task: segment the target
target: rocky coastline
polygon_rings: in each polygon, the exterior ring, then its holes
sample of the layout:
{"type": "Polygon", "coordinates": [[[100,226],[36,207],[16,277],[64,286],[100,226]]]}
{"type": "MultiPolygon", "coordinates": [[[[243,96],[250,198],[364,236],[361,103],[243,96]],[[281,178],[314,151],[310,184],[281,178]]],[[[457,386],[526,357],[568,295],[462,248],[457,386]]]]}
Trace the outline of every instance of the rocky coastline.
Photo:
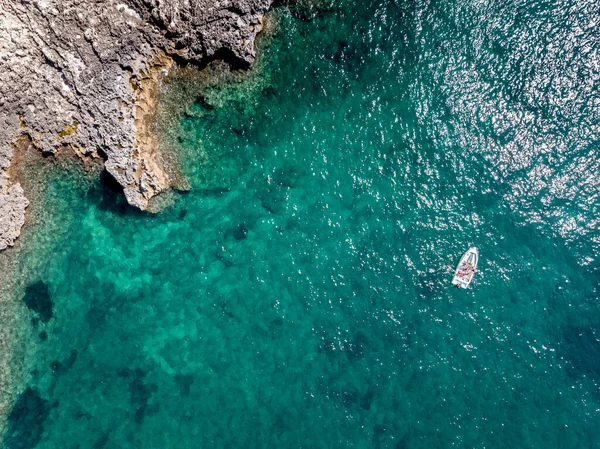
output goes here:
{"type": "Polygon", "coordinates": [[[64,150],[73,152],[83,159],[102,158],[106,169],[122,187],[129,204],[147,210],[152,198],[173,184],[157,148],[157,140],[148,127],[156,106],[156,95],[162,80],[176,64],[192,64],[202,66],[215,59],[225,59],[237,65],[247,66],[255,60],[254,40],[263,27],[263,17],[274,0],[0,0],[0,251],[14,244],[25,221],[25,212],[29,202],[23,189],[9,170],[21,151],[31,145],[40,152],[51,155],[64,150]]]}

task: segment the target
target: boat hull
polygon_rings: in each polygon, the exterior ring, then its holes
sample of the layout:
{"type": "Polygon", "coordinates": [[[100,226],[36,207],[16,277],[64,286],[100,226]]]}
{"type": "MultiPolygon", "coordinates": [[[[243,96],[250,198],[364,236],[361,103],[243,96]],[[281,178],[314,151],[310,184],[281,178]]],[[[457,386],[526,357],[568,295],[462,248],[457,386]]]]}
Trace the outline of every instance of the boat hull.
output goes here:
{"type": "Polygon", "coordinates": [[[462,257],[455,271],[454,277],[452,281],[452,284],[460,288],[466,288],[470,285],[477,267],[479,256],[477,248],[472,247],[462,257]]]}

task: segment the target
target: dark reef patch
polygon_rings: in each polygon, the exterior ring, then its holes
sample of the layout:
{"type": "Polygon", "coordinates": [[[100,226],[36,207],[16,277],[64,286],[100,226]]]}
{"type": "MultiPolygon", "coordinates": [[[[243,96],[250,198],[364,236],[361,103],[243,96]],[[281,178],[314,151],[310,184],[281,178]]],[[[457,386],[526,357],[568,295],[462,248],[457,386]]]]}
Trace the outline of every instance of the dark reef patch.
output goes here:
{"type": "Polygon", "coordinates": [[[130,402],[134,410],[134,419],[136,423],[140,424],[143,422],[148,406],[148,402],[152,395],[153,391],[156,391],[157,386],[153,384],[147,386],[144,382],[144,378],[147,373],[138,368],[132,372],[128,372],[128,376],[132,374],[133,378],[129,385],[130,395],[130,402]]]}
{"type": "Polygon", "coordinates": [[[285,186],[280,174],[278,173],[279,179],[275,182],[271,182],[269,178],[261,174],[254,175],[248,182],[248,187],[254,190],[256,198],[260,201],[261,206],[270,213],[275,215],[282,212],[284,210],[287,199],[287,195],[289,187],[285,186]]]}
{"type": "Polygon", "coordinates": [[[92,301],[89,309],[86,314],[86,320],[90,327],[90,329],[95,330],[105,325],[106,321],[106,314],[102,307],[95,302],[92,301]]]}
{"type": "Polygon", "coordinates": [[[365,352],[365,348],[367,348],[369,343],[368,338],[362,331],[358,331],[355,336],[353,340],[349,344],[347,353],[348,359],[353,360],[362,358],[365,352]]]}
{"type": "Polygon", "coordinates": [[[236,240],[242,240],[246,238],[248,233],[248,229],[244,223],[242,223],[238,225],[234,231],[233,235],[236,240]]]}
{"type": "Polygon", "coordinates": [[[176,374],[174,378],[175,382],[179,386],[180,390],[180,394],[184,396],[189,396],[191,390],[191,386],[194,381],[194,376],[191,374],[176,374]]]}
{"type": "Polygon", "coordinates": [[[43,322],[48,322],[53,316],[53,301],[48,287],[46,283],[42,281],[38,281],[31,284],[26,288],[23,300],[29,309],[37,313],[43,322]]]}
{"type": "Polygon", "coordinates": [[[93,449],[101,449],[105,447],[108,441],[110,436],[110,432],[106,432],[96,440],[93,446],[93,449]]]}
{"type": "Polygon", "coordinates": [[[369,389],[362,397],[359,404],[362,409],[369,410],[373,401],[374,395],[373,389],[369,389]]]}
{"type": "Polygon", "coordinates": [[[558,354],[570,362],[570,373],[575,377],[582,376],[589,376],[597,379],[600,375],[600,333],[592,326],[567,325],[563,330],[564,340],[561,344],[558,354]]]}
{"type": "Polygon", "coordinates": [[[279,168],[273,171],[273,181],[281,187],[291,188],[295,188],[300,179],[303,174],[297,168],[290,166],[284,166],[286,167],[279,168]]]}
{"type": "Polygon", "coordinates": [[[27,388],[19,397],[8,417],[8,429],[4,437],[4,441],[6,449],[25,449],[34,448],[41,440],[44,430],[44,423],[48,417],[50,411],[50,407],[47,400],[43,399],[35,389],[27,388]]]}
{"type": "Polygon", "coordinates": [[[74,348],[70,353],[68,358],[62,362],[58,360],[51,362],[50,367],[54,374],[56,375],[65,373],[69,368],[71,368],[76,361],[78,357],[78,351],[74,348]]]}

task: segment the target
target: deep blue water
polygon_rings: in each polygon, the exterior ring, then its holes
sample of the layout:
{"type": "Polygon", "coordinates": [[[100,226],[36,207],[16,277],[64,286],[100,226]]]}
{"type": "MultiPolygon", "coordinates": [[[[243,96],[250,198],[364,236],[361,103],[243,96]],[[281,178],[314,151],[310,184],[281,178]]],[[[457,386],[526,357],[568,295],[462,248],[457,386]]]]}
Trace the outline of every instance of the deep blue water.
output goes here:
{"type": "Polygon", "coordinates": [[[260,43],[260,59],[245,78],[211,84],[200,92],[173,81],[171,90],[188,101],[168,134],[177,144],[191,192],[176,194],[174,204],[157,215],[136,212],[104,184],[58,169],[46,176],[45,200],[52,212],[25,233],[13,259],[19,282],[13,294],[18,339],[13,345],[15,403],[7,413],[3,444],[8,448],[269,448],[500,448],[600,448],[597,426],[600,407],[599,277],[600,97],[600,7],[592,1],[371,1],[277,8],[270,18],[275,34],[260,43]],[[469,246],[478,246],[482,258],[470,289],[451,289],[452,269],[469,246]]]}

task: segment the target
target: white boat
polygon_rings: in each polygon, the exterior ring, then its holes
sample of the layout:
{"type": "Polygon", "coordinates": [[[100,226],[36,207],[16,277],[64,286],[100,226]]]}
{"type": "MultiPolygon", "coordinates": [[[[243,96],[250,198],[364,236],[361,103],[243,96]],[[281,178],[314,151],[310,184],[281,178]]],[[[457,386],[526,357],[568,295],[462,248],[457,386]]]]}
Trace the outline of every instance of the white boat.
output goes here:
{"type": "Polygon", "coordinates": [[[477,248],[472,247],[462,257],[456,269],[452,284],[456,285],[459,288],[467,288],[471,282],[472,279],[477,268],[478,260],[479,256],[477,248]]]}

